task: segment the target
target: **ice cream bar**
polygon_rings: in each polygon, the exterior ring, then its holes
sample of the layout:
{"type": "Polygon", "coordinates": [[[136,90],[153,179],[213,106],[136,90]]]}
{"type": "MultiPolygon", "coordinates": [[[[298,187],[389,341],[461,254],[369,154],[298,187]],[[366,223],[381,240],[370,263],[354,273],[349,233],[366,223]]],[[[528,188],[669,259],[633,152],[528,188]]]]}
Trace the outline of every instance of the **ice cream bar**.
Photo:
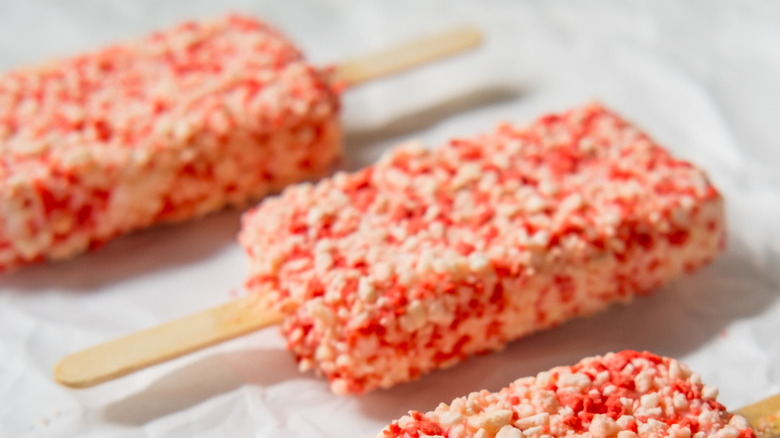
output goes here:
{"type": "Polygon", "coordinates": [[[575,437],[604,438],[628,438],[649,437],[692,438],[718,437],[749,438],[757,436],[742,416],[730,414],[717,400],[718,391],[715,387],[702,383],[700,376],[679,361],[645,352],[624,351],[584,359],[575,365],[557,367],[533,377],[521,378],[495,393],[484,390],[454,400],[449,404],[442,403],[429,413],[413,411],[386,427],[376,438],[418,438],[427,437],[472,438],[575,437]]]}
{"type": "Polygon", "coordinates": [[[339,173],[318,183],[289,186],[280,196],[267,199],[244,216],[240,239],[250,258],[249,290],[273,302],[276,309],[286,313],[281,329],[301,368],[325,375],[336,393],[360,393],[409,381],[438,368],[449,367],[471,355],[501,349],[511,340],[558,325],[574,317],[589,315],[652,290],[711,261],[723,249],[725,228],[722,198],[701,169],[672,156],[637,128],[597,103],[544,117],[524,127],[501,125],[493,133],[453,140],[431,151],[419,145],[399,146],[375,165],[351,174],[339,173]]]}
{"type": "Polygon", "coordinates": [[[174,222],[196,217],[228,205],[240,205],[291,183],[322,175],[330,170],[340,153],[339,99],[328,72],[312,67],[289,41],[264,23],[245,17],[234,15],[208,22],[187,22],[145,38],[28,69],[0,74],[0,271],[38,260],[65,258],[101,244],[118,235],[163,222],[174,222]]]}

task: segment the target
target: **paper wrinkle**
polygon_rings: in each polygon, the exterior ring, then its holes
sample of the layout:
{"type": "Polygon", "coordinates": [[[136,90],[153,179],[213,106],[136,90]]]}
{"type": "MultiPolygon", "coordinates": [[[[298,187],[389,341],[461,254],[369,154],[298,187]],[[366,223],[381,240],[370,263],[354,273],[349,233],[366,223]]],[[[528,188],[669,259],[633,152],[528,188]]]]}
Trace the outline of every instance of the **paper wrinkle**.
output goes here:
{"type": "Polygon", "coordinates": [[[215,16],[228,11],[249,11],[267,19],[294,38],[314,61],[327,64],[456,24],[475,24],[485,29],[485,45],[475,52],[348,91],[344,99],[346,169],[368,165],[393,144],[416,137],[432,148],[454,136],[486,132],[500,122],[525,123],[544,112],[560,110],[595,99],[615,108],[677,154],[705,168],[724,195],[730,232],[727,250],[712,266],[670,284],[650,296],[512,343],[503,352],[475,358],[407,384],[357,397],[336,397],[321,378],[299,371],[274,328],[88,390],[68,390],[53,382],[50,370],[61,356],[99,342],[223,302],[241,290],[247,262],[234,239],[241,213],[235,210],[176,227],[162,227],[121,239],[99,251],[67,262],[33,267],[0,279],[0,436],[5,437],[324,437],[370,437],[409,409],[426,410],[477,389],[497,390],[515,379],[589,356],[626,348],[644,349],[679,358],[701,373],[705,381],[720,388],[720,401],[732,409],[780,391],[780,199],[779,148],[780,88],[775,86],[780,69],[780,7],[777,3],[712,1],[708,3],[598,0],[585,3],[443,0],[429,2],[336,0],[195,2],[140,0],[135,2],[72,0],[66,8],[54,0],[11,0],[0,3],[0,68],[8,69],[125,39],[189,18],[215,16]]]}

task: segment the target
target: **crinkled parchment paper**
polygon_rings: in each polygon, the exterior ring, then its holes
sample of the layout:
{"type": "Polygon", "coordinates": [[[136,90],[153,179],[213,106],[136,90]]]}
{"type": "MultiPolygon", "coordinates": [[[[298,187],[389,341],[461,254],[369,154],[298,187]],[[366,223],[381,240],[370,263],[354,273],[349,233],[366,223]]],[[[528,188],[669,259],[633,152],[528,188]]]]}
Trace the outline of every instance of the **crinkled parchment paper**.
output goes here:
{"type": "Polygon", "coordinates": [[[707,169],[726,197],[730,232],[728,250],[713,265],[629,305],[619,305],[596,317],[577,320],[513,343],[501,353],[476,358],[413,383],[355,398],[332,395],[323,380],[299,372],[274,328],[87,390],[71,390],[56,385],[50,371],[60,357],[75,350],[228,300],[241,289],[246,262],[235,240],[240,212],[229,211],[178,227],[162,227],[118,240],[97,252],[63,263],[29,268],[0,279],[0,437],[369,437],[410,409],[429,410],[436,404],[481,388],[496,390],[516,378],[592,355],[625,348],[646,349],[685,360],[720,390],[721,401],[732,409],[780,390],[780,172],[780,12],[780,4],[768,1],[465,1],[392,1],[302,0],[294,2],[238,1],[3,0],[0,4],[0,68],[5,70],[140,35],[188,18],[216,16],[231,10],[248,12],[271,21],[301,45],[312,60],[323,65],[455,24],[471,23],[484,29],[486,41],[479,51],[349,91],[343,100],[348,168],[364,167],[394,143],[417,137],[433,147],[450,137],[487,131],[500,121],[525,122],[547,111],[559,110],[596,99],[616,109],[673,151],[707,169]]]}

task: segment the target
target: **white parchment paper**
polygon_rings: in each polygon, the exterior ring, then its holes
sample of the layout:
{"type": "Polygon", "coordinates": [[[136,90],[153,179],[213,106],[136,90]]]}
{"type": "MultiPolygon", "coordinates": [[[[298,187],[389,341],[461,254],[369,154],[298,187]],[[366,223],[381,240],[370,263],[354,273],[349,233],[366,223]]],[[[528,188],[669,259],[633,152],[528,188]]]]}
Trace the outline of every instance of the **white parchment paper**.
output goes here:
{"type": "Polygon", "coordinates": [[[780,178],[780,159],[780,3],[768,1],[468,1],[464,0],[394,1],[302,0],[298,1],[0,0],[0,68],[4,70],[132,37],[190,18],[215,16],[230,11],[244,11],[262,17],[284,30],[318,63],[334,62],[453,24],[475,24],[484,30],[487,40],[479,51],[347,92],[343,105],[349,168],[367,165],[393,143],[417,137],[433,146],[453,136],[484,132],[500,121],[525,122],[541,114],[597,99],[620,111],[676,153],[707,169],[727,200],[730,235],[728,250],[714,265],[635,302],[513,343],[504,352],[477,358],[409,384],[357,398],[332,395],[323,380],[298,372],[277,331],[270,329],[92,389],[74,391],[56,385],[50,369],[64,354],[228,300],[242,285],[246,262],[235,241],[239,212],[229,211],[181,226],[159,228],[120,239],[97,252],[63,263],[29,268],[0,279],[0,437],[369,437],[409,409],[430,410],[438,403],[483,388],[498,390],[513,379],[588,356],[626,348],[643,349],[683,359],[721,390],[720,400],[732,409],[780,391],[780,178]]]}

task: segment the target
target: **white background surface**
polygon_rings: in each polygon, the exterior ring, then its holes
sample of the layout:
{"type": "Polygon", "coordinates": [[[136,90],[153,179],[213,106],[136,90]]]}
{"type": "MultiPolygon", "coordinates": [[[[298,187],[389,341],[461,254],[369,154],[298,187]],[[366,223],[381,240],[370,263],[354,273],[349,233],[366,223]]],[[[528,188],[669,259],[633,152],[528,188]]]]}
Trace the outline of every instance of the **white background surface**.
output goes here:
{"type": "Polygon", "coordinates": [[[126,237],[93,254],[64,263],[30,268],[0,279],[0,437],[369,437],[409,409],[429,410],[439,403],[484,387],[495,391],[513,379],[592,355],[626,348],[647,350],[683,359],[721,389],[721,401],[732,409],[780,390],[780,173],[780,45],[780,3],[745,1],[424,1],[170,1],[0,0],[0,66],[3,70],[141,35],[187,18],[215,16],[231,10],[250,11],[286,31],[317,64],[336,61],[453,24],[472,23],[486,31],[486,44],[477,52],[347,92],[343,117],[350,168],[368,164],[389,145],[415,136],[434,145],[450,137],[486,131],[501,120],[525,122],[542,113],[598,99],[615,108],[676,153],[707,169],[726,198],[731,233],[727,251],[714,265],[634,303],[515,342],[505,352],[478,358],[413,383],[359,397],[340,397],[329,393],[325,381],[298,372],[277,331],[270,329],[89,390],[69,390],[54,384],[49,370],[64,354],[224,301],[241,288],[246,262],[235,240],[239,212],[226,212],[179,227],[164,227],[126,237]]]}

